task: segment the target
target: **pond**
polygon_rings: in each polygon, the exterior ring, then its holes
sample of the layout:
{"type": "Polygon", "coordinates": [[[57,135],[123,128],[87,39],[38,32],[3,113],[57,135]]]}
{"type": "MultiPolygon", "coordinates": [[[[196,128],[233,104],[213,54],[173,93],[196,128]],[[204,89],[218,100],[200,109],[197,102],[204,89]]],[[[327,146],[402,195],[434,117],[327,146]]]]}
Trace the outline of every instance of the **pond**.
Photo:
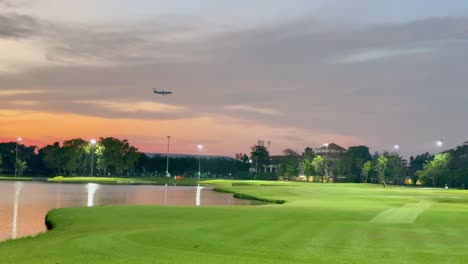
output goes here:
{"type": "Polygon", "coordinates": [[[34,235],[46,231],[45,218],[47,212],[54,208],[79,207],[102,205],[128,204],[149,205],[186,205],[201,206],[220,205],[227,206],[252,205],[257,203],[252,201],[233,198],[231,194],[214,192],[211,188],[195,187],[140,185],[101,185],[92,183],[84,184],[64,184],[29,182],[0,182],[0,241],[8,239],[34,235]]]}

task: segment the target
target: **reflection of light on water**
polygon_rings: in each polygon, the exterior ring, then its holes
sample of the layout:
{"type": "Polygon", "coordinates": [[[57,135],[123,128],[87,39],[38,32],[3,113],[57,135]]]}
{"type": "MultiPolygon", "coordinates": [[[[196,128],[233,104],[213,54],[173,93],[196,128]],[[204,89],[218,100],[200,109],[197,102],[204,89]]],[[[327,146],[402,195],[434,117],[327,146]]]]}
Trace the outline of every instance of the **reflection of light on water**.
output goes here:
{"type": "Polygon", "coordinates": [[[201,202],[200,204],[201,190],[205,187],[200,187],[200,185],[197,186],[196,199],[196,206],[200,206],[201,202]]]}
{"type": "Polygon", "coordinates": [[[86,188],[88,192],[87,206],[90,207],[92,207],[94,203],[94,196],[95,192],[99,189],[99,185],[94,183],[88,183],[86,186],[86,188]]]}
{"type": "Polygon", "coordinates": [[[19,199],[20,193],[22,189],[23,185],[21,182],[16,182],[14,186],[15,186],[14,208],[13,218],[12,237],[14,239],[16,239],[17,233],[17,225],[18,209],[19,199]]]}
{"type": "Polygon", "coordinates": [[[168,186],[166,182],[164,192],[164,205],[167,206],[167,188],[168,186]]]}

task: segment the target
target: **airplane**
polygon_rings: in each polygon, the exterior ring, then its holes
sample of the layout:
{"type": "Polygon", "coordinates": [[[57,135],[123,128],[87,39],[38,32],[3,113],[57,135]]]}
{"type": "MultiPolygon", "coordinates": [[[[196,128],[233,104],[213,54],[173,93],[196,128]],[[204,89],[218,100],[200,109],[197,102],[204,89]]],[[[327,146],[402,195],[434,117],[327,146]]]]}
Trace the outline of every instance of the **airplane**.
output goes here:
{"type": "Polygon", "coordinates": [[[168,95],[173,93],[169,91],[158,91],[155,89],[153,89],[153,93],[163,95],[168,95]]]}

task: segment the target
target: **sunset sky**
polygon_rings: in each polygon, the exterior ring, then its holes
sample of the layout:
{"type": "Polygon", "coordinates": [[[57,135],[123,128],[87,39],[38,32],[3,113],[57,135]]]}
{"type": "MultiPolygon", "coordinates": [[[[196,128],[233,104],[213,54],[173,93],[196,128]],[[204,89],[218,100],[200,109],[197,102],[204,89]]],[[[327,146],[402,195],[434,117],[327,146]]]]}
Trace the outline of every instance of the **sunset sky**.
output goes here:
{"type": "Polygon", "coordinates": [[[171,150],[177,153],[197,153],[196,144],[204,144],[204,154],[233,156],[237,152],[247,152],[259,139],[272,142],[271,154],[278,154],[286,147],[302,152],[305,146],[318,147],[327,142],[334,142],[345,147],[363,144],[375,151],[390,150],[395,143],[400,145],[400,152],[406,156],[423,152],[436,152],[435,141],[441,137],[447,149],[468,140],[468,1],[400,0],[385,1],[371,0],[241,0],[231,1],[209,0],[186,1],[126,0],[0,0],[0,141],[13,141],[20,135],[27,145],[43,145],[76,137],[87,139],[109,136],[128,139],[143,152],[165,152],[167,135],[172,135],[171,150]],[[173,91],[173,95],[164,96],[152,94],[152,88],[173,91]]]}

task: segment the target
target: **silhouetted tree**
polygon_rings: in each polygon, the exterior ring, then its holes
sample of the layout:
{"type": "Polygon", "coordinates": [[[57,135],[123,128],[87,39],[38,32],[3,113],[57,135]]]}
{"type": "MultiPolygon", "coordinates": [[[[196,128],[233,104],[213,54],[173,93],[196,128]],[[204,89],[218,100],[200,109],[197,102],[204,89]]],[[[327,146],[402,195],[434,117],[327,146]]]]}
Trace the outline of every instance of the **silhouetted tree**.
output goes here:
{"type": "Polygon", "coordinates": [[[285,156],[281,157],[279,170],[280,168],[280,174],[284,176],[290,177],[294,177],[299,175],[299,165],[300,155],[295,151],[291,149],[286,149],[282,151],[284,155],[285,156]]]}
{"type": "Polygon", "coordinates": [[[270,161],[269,153],[265,146],[261,145],[255,145],[251,147],[251,158],[255,168],[263,168],[263,166],[268,165],[270,161]]]}

